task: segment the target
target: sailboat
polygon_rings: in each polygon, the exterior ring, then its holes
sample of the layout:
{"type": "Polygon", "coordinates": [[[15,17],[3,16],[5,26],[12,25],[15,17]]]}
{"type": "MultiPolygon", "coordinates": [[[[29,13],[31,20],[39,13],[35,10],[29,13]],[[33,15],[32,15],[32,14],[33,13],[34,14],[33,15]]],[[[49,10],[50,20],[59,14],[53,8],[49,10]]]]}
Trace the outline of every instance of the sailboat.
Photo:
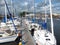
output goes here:
{"type": "MultiPolygon", "coordinates": [[[[50,4],[50,16],[51,16],[51,32],[50,32],[46,29],[46,22],[43,24],[44,27],[41,26],[41,25],[38,24],[38,23],[32,23],[31,21],[29,25],[31,27],[29,28],[30,31],[32,36],[32,35],[36,43],[36,45],[56,45],[56,39],[54,35],[54,30],[53,30],[53,18],[52,18],[52,8],[51,8],[51,0],[49,0],[49,4],[50,4]],[[52,32],[52,33],[51,33],[52,32]]],[[[29,22],[29,21],[28,21],[29,22]]],[[[28,25],[28,24],[27,24],[28,25]]]]}
{"type": "MultiPolygon", "coordinates": [[[[1,28],[0,28],[0,43],[11,42],[11,41],[15,41],[17,37],[17,34],[13,31],[10,30],[10,28],[7,25],[6,23],[7,20],[6,19],[7,17],[5,17],[6,16],[6,12],[5,12],[5,16],[4,16],[5,22],[3,22],[3,23],[1,22],[2,24],[1,24],[1,28]],[[4,26],[2,26],[4,24],[4,26]],[[5,27],[4,29],[3,27],[5,27]],[[8,28],[6,29],[6,28],[8,28]]],[[[5,2],[5,11],[6,11],[6,6],[8,8],[7,3],[6,3],[6,0],[3,1],[5,2]]],[[[10,12],[9,12],[10,15],[10,12]]],[[[12,24],[15,25],[15,24],[12,24]]],[[[13,21],[13,20],[12,20],[13,21]]],[[[15,28],[15,27],[14,27],[15,28]]],[[[15,29],[16,30],[16,29],[15,29]]]]}

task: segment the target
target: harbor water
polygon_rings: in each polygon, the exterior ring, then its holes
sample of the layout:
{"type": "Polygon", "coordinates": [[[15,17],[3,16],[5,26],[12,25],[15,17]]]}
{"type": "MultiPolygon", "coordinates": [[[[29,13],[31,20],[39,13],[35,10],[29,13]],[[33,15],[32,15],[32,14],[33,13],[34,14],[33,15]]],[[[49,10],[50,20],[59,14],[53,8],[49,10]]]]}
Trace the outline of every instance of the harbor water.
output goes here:
{"type": "MultiPolygon", "coordinates": [[[[54,19],[54,33],[57,41],[57,45],[60,45],[60,19],[54,19]]],[[[48,29],[50,29],[49,27],[48,29]]],[[[49,25],[48,24],[48,26],[49,26],[49,25]]]]}

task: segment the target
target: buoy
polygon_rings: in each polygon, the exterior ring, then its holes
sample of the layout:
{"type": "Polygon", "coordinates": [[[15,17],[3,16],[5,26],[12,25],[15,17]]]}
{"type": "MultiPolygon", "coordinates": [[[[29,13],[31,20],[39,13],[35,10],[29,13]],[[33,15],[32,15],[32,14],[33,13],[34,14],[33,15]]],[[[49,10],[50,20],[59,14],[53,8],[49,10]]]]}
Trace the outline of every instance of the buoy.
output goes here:
{"type": "Polygon", "coordinates": [[[19,42],[19,45],[22,45],[22,42],[19,42]]]}

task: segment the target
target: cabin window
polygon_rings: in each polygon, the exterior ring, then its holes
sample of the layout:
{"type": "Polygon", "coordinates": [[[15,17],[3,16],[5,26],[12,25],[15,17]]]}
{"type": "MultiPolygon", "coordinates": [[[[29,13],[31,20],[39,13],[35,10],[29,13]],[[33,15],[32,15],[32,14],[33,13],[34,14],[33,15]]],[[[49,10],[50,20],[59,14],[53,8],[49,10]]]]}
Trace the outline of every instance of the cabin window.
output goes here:
{"type": "Polygon", "coordinates": [[[36,27],[38,26],[34,25],[35,28],[38,28],[36,27]]]}
{"type": "Polygon", "coordinates": [[[49,40],[51,39],[47,39],[45,40],[49,40]]]}

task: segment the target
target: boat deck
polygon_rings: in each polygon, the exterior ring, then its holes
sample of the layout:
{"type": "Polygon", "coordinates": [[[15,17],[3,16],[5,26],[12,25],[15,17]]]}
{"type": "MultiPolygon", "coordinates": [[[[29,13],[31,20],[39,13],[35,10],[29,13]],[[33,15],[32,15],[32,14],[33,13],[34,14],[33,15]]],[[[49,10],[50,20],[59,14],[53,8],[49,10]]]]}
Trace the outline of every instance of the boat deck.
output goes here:
{"type": "Polygon", "coordinates": [[[35,45],[34,42],[34,41],[30,34],[28,33],[31,33],[27,31],[23,31],[24,34],[22,38],[23,39],[28,42],[24,45],[35,45]]]}

